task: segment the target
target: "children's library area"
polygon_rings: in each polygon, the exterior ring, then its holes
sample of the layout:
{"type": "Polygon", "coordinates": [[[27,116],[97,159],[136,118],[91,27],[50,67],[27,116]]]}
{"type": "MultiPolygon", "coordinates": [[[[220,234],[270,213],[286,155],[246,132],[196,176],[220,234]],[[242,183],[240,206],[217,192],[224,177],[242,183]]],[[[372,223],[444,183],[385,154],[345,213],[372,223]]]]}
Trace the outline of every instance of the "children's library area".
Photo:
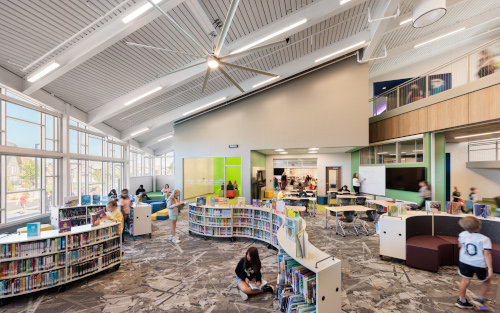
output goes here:
{"type": "Polygon", "coordinates": [[[42,312],[301,313],[459,312],[463,310],[500,312],[500,27],[500,1],[446,0],[223,0],[25,0],[0,2],[0,312],[42,312]]]}

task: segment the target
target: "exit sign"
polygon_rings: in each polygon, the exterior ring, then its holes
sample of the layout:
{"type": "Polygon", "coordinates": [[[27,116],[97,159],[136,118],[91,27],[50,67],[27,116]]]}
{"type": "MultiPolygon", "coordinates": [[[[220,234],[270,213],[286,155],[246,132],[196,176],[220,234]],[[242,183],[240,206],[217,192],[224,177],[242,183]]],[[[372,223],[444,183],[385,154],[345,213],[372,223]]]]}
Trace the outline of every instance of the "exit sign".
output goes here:
{"type": "Polygon", "coordinates": [[[229,145],[229,148],[238,148],[238,145],[229,145]]]}

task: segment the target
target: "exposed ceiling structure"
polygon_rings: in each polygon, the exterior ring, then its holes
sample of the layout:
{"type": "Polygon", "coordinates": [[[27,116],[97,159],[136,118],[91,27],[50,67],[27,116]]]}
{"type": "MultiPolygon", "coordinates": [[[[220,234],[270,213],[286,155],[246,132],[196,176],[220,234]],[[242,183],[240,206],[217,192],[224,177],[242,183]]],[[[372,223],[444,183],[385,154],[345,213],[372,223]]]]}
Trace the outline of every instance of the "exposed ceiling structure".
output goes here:
{"type": "Polygon", "coordinates": [[[282,149],[273,149],[258,150],[256,151],[266,155],[283,155],[284,157],[288,154],[293,155],[310,155],[313,159],[315,154],[323,154],[340,153],[344,153],[350,151],[356,147],[335,147],[333,148],[325,147],[323,148],[304,148],[282,149]]]}
{"type": "MultiPolygon", "coordinates": [[[[160,151],[173,146],[174,138],[173,123],[187,113],[206,105],[211,106],[242,94],[219,72],[212,72],[204,93],[200,93],[207,64],[195,66],[180,72],[159,78],[160,74],[175,71],[195,64],[200,61],[190,56],[127,46],[126,41],[199,55],[203,51],[187,39],[154,8],[150,8],[125,24],[124,19],[150,2],[146,0],[78,0],[71,1],[47,0],[2,0],[0,14],[0,71],[6,71],[23,79],[22,90],[25,94],[34,96],[40,91],[45,91],[83,112],[87,123],[97,128],[112,128],[125,140],[134,139],[144,148],[160,151]],[[60,66],[33,83],[26,80],[45,68],[51,62],[56,62],[60,66]]],[[[319,58],[350,47],[343,54],[364,47],[363,61],[382,56],[386,47],[388,58],[370,61],[370,76],[378,75],[434,56],[461,44],[474,45],[475,40],[500,35],[500,0],[482,0],[480,6],[476,0],[447,0],[448,12],[441,20],[428,27],[416,29],[409,23],[399,25],[412,15],[412,0],[241,0],[225,40],[221,55],[226,55],[284,29],[291,28],[261,44],[291,38],[288,44],[271,48],[233,59],[235,64],[277,74],[282,79],[327,61],[315,62],[319,58]],[[415,49],[414,45],[463,27],[464,31],[415,49]],[[399,17],[369,23],[367,13],[369,8],[373,19],[396,14],[399,5],[401,13],[399,17]],[[296,27],[289,28],[302,20],[307,20],[296,27]]],[[[217,43],[217,36],[221,31],[232,0],[154,0],[157,4],[206,49],[211,51],[217,43]]],[[[224,68],[246,92],[271,77],[234,68],[224,68]]],[[[4,79],[0,72],[0,83],[8,85],[4,79]]]]}

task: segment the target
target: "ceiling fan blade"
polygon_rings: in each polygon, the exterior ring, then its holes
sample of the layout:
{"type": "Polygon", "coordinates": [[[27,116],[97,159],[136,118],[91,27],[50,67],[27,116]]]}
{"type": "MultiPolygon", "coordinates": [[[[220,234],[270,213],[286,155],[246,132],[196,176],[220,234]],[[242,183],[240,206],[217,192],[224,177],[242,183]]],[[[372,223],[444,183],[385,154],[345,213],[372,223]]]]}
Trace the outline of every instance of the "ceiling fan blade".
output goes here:
{"type": "Polygon", "coordinates": [[[202,59],[206,59],[206,57],[191,54],[177,51],[171,50],[166,49],[157,47],[149,46],[141,44],[129,42],[126,42],[124,43],[130,46],[139,47],[149,49],[162,51],[176,54],[180,54],[193,57],[202,59]]]}
{"type": "Polygon", "coordinates": [[[190,68],[206,63],[206,61],[199,63],[189,66],[182,68],[178,70],[173,71],[165,74],[159,75],[158,74],[158,78],[159,78],[173,74],[187,69],[190,68]]]}
{"type": "Polygon", "coordinates": [[[244,91],[234,79],[230,77],[226,71],[219,66],[218,68],[227,79],[234,85],[243,93],[244,91]]]}
{"type": "Polygon", "coordinates": [[[186,37],[199,47],[207,56],[211,54],[199,43],[177,23],[153,1],[152,0],[148,0],[150,4],[164,16],[168,21],[186,37]]]}
{"type": "Polygon", "coordinates": [[[274,77],[278,77],[278,75],[261,71],[259,70],[254,69],[238,65],[219,61],[219,63],[223,65],[232,67],[248,71],[254,72],[260,74],[274,77]]]}
{"type": "Polygon", "coordinates": [[[241,57],[258,51],[274,47],[288,42],[289,41],[288,37],[287,39],[282,40],[272,43],[260,46],[250,49],[235,53],[219,58],[219,60],[222,60],[233,57],[241,57]]]}
{"type": "Polygon", "coordinates": [[[207,68],[207,69],[204,81],[202,88],[201,93],[204,93],[207,82],[210,74],[211,69],[208,65],[207,68]]]}
{"type": "Polygon", "coordinates": [[[218,56],[224,44],[225,39],[231,24],[240,0],[232,0],[230,7],[227,14],[225,22],[224,22],[222,30],[214,53],[216,57],[218,56]]]}

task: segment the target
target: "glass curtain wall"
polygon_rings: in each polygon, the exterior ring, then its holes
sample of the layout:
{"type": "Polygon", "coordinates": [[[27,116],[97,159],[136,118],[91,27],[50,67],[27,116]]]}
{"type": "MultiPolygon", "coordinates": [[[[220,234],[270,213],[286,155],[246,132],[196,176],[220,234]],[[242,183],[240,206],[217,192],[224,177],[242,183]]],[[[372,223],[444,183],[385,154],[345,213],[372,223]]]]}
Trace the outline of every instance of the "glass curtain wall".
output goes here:
{"type": "Polygon", "coordinates": [[[71,190],[71,196],[78,196],[80,200],[82,195],[94,195],[107,196],[111,189],[116,189],[118,192],[125,187],[122,180],[123,174],[123,164],[116,162],[106,162],[86,160],[78,160],[72,159],[70,162],[70,179],[72,187],[71,190]]]}

